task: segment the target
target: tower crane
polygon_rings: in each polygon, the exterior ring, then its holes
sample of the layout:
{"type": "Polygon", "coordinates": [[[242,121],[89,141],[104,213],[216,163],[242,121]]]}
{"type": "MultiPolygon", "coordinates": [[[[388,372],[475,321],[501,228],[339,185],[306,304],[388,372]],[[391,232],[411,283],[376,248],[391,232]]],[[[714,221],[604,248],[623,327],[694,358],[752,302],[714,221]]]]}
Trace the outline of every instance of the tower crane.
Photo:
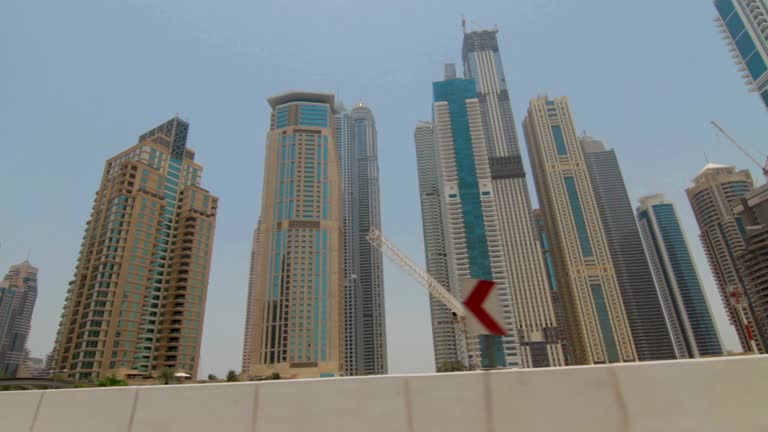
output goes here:
{"type": "Polygon", "coordinates": [[[758,166],[766,179],[768,179],[768,158],[766,158],[766,163],[762,164],[751,154],[732,137],[715,121],[711,121],[710,124],[720,132],[724,136],[742,153],[751,161],[758,166]]]}
{"type": "MultiPolygon", "coordinates": [[[[464,305],[426,271],[410,259],[393,244],[387,240],[377,228],[371,227],[367,240],[375,247],[429,291],[432,295],[444,304],[453,314],[457,323],[459,324],[466,340],[469,335],[466,323],[466,318],[467,314],[464,305]]],[[[470,368],[474,368],[476,365],[470,364],[470,368]]]]}
{"type": "Polygon", "coordinates": [[[455,314],[458,321],[463,322],[466,317],[466,312],[463,304],[457,299],[444,287],[438,282],[425,270],[421,268],[384,237],[382,233],[373,226],[367,236],[367,240],[429,291],[434,296],[439,300],[455,314]]]}

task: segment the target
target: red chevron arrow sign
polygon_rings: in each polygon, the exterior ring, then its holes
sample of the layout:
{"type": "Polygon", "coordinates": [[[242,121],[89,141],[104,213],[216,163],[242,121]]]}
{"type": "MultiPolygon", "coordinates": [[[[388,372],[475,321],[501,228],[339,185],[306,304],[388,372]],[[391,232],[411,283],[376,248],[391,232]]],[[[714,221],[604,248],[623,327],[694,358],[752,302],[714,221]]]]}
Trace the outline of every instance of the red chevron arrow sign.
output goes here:
{"type": "Polygon", "coordinates": [[[464,304],[467,309],[482,327],[473,333],[481,334],[506,335],[507,333],[501,324],[501,316],[495,296],[486,303],[486,300],[492,292],[496,284],[492,281],[467,279],[462,282],[465,287],[465,292],[468,291],[464,304]]]}

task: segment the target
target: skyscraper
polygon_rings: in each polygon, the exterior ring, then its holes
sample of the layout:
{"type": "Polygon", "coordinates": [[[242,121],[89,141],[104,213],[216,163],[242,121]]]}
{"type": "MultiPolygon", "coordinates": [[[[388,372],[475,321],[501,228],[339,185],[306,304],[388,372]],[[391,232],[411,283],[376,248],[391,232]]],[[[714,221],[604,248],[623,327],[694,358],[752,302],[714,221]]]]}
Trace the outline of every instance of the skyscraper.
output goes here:
{"type": "Polygon", "coordinates": [[[249,373],[251,366],[251,355],[253,351],[252,342],[253,344],[253,336],[252,332],[253,328],[254,313],[256,298],[256,282],[258,279],[258,261],[260,246],[260,236],[259,238],[261,220],[259,220],[253,234],[249,271],[248,289],[246,309],[246,315],[243,345],[241,372],[245,374],[249,373]]]}
{"type": "Polygon", "coordinates": [[[138,143],[107,161],[87,226],[74,277],[67,292],[63,313],[55,345],[55,370],[67,369],[70,377],[83,380],[92,379],[127,368],[151,375],[166,367],[197,376],[218,199],[201,186],[202,167],[194,162],[195,152],[186,146],[189,124],[176,117],[140,136],[138,143]]]}
{"type": "Polygon", "coordinates": [[[768,252],[768,201],[768,184],[764,184],[745,195],[734,208],[734,215],[740,219],[744,228],[745,248],[737,258],[744,282],[746,291],[751,302],[757,333],[768,336],[768,252]]]}
{"type": "Polygon", "coordinates": [[[606,239],[604,235],[596,200],[582,150],[579,144],[567,97],[552,100],[544,96],[532,100],[523,124],[538,195],[551,245],[558,285],[563,303],[569,343],[576,364],[593,364],[635,361],[637,357],[606,239]]]}
{"type": "Polygon", "coordinates": [[[299,91],[282,94],[268,98],[272,111],[267,140],[256,268],[252,273],[256,278],[252,291],[252,316],[251,341],[245,344],[250,348],[250,370],[243,372],[251,376],[265,376],[275,373],[289,377],[335,376],[343,371],[343,244],[340,172],[333,127],[334,95],[299,91]]]}
{"type": "Polygon", "coordinates": [[[606,150],[603,143],[588,136],[583,136],[580,140],[591,181],[592,187],[614,269],[639,361],[676,359],[677,358],[654,282],[645,253],[633,210],[618,162],[615,150],[606,150]]]}
{"type": "Polygon", "coordinates": [[[701,282],[673,203],[664,199],[663,195],[659,194],[641,198],[637,212],[640,230],[669,328],[677,356],[681,358],[693,358],[702,356],[722,354],[721,344],[701,282]]]}
{"type": "Polygon", "coordinates": [[[750,90],[759,94],[767,108],[768,106],[768,27],[764,26],[768,19],[768,6],[765,0],[713,0],[718,13],[716,21],[728,45],[733,58],[738,65],[746,84],[750,90]]]}
{"type": "MultiPolygon", "coordinates": [[[[421,122],[415,127],[414,138],[416,149],[419,187],[426,266],[429,274],[440,284],[451,291],[455,291],[451,286],[446,247],[442,199],[438,174],[438,155],[433,136],[433,122],[421,122]]],[[[461,355],[465,350],[459,346],[464,340],[452,316],[451,310],[435,297],[430,295],[430,309],[432,324],[432,333],[435,364],[438,371],[443,370],[461,361],[461,355]]]]}
{"type": "Polygon", "coordinates": [[[17,376],[19,369],[24,366],[26,344],[30,333],[32,315],[37,296],[37,279],[38,269],[25,260],[20,264],[11,266],[9,271],[0,283],[0,375],[13,378],[17,376]]]}
{"type": "Polygon", "coordinates": [[[338,114],[335,119],[336,131],[336,143],[341,165],[343,222],[344,234],[344,306],[345,346],[344,366],[346,375],[362,375],[385,374],[387,369],[385,314],[383,276],[383,258],[381,252],[366,240],[371,227],[381,228],[377,135],[374,116],[371,110],[360,102],[351,111],[338,114]]]}
{"type": "Polygon", "coordinates": [[[557,335],[557,327],[547,280],[547,274],[540,250],[532,220],[532,208],[508,91],[499,51],[496,30],[465,32],[463,43],[463,58],[465,78],[474,80],[480,107],[483,132],[486,142],[491,174],[493,194],[498,214],[504,255],[507,261],[509,284],[516,317],[523,367],[540,367],[564,365],[564,356],[557,335]]]}
{"type": "Polygon", "coordinates": [[[736,171],[735,167],[709,163],[702,170],[693,180],[693,185],[685,190],[700,229],[700,238],[725,309],[731,323],[735,328],[744,351],[753,351],[752,342],[759,352],[765,353],[765,341],[756,330],[752,309],[741,272],[739,271],[737,257],[744,249],[743,226],[733,212],[733,207],[738,204],[743,197],[753,189],[753,180],[748,170],[736,171]]]}
{"type": "Polygon", "coordinates": [[[438,167],[437,174],[443,212],[443,219],[450,286],[456,297],[462,298],[460,279],[468,278],[496,281],[496,298],[503,314],[504,326],[510,333],[505,337],[490,335],[470,335],[466,343],[459,342],[459,349],[466,347],[466,353],[459,352],[460,359],[467,365],[486,367],[512,367],[521,365],[515,316],[509,285],[509,273],[491,178],[491,171],[475,81],[463,79],[448,79],[433,83],[433,115],[435,147],[437,152],[438,167]]]}

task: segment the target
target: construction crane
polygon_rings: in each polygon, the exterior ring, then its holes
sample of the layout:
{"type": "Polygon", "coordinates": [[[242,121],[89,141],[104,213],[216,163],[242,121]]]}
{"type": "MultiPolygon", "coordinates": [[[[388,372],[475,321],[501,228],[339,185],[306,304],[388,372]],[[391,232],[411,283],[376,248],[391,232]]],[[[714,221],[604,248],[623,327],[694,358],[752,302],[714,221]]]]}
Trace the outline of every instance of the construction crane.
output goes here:
{"type": "Polygon", "coordinates": [[[762,164],[751,154],[733,138],[715,121],[710,122],[713,127],[714,127],[723,135],[742,153],[751,161],[757,166],[758,166],[766,179],[768,179],[768,158],[766,158],[766,163],[762,164]]]}
{"type": "MultiPolygon", "coordinates": [[[[445,305],[454,315],[455,322],[461,326],[461,330],[466,341],[470,337],[466,323],[466,311],[464,305],[426,271],[411,260],[395,246],[385,238],[381,232],[373,226],[367,236],[368,241],[402,269],[428,290],[431,294],[445,305]]],[[[478,366],[470,357],[469,366],[470,370],[475,370],[478,366]]]]}
{"type": "Polygon", "coordinates": [[[411,260],[395,246],[385,238],[381,232],[373,226],[367,236],[367,240],[423,286],[435,297],[439,300],[454,313],[458,321],[463,324],[465,322],[466,312],[463,304],[458,300],[444,287],[438,282],[426,271],[411,260]]]}

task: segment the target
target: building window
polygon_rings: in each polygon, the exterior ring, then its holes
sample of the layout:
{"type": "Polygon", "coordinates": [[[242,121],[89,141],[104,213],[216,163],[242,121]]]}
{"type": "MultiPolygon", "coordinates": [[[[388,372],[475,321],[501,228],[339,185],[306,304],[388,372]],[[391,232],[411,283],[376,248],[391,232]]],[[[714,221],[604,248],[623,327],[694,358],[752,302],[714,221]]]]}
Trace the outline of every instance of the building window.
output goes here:
{"type": "Polygon", "coordinates": [[[552,125],[551,129],[555,142],[557,152],[559,156],[564,156],[568,154],[566,145],[562,131],[561,125],[552,125]]]}
{"type": "Polygon", "coordinates": [[[573,220],[576,228],[582,254],[583,257],[593,257],[593,251],[580,200],[574,177],[568,176],[563,179],[565,184],[573,220]]]}
{"type": "Polygon", "coordinates": [[[614,334],[613,331],[610,317],[604,296],[602,286],[599,284],[590,284],[592,295],[598,317],[599,325],[606,351],[608,362],[613,363],[619,361],[619,356],[614,334]]]}

